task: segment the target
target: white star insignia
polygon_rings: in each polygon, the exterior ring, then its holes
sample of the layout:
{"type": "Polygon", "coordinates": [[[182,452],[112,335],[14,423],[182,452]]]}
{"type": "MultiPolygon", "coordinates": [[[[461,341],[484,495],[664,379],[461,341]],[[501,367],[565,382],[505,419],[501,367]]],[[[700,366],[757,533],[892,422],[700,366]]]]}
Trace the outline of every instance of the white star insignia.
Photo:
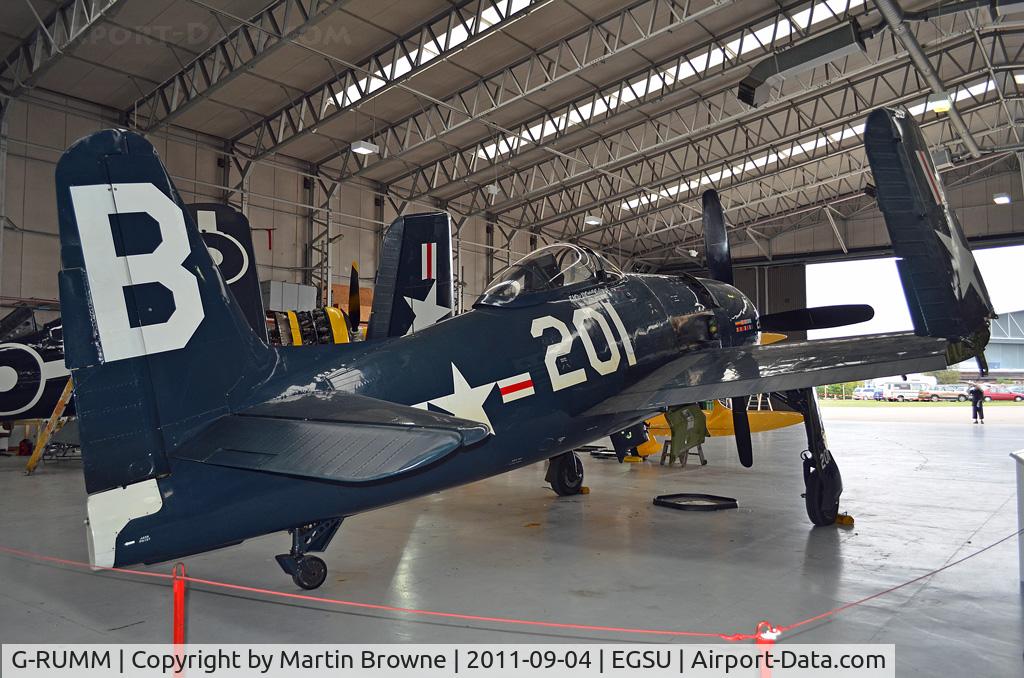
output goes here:
{"type": "Polygon", "coordinates": [[[949,252],[956,279],[956,287],[960,300],[964,299],[968,290],[973,286],[979,293],[982,289],[977,277],[977,269],[970,249],[965,244],[961,235],[956,232],[955,226],[950,225],[951,236],[936,230],[936,235],[949,252]]]}
{"type": "Polygon", "coordinates": [[[406,334],[410,334],[416,331],[421,330],[434,324],[451,313],[451,309],[437,303],[437,283],[435,279],[424,301],[408,297],[404,297],[413,312],[414,320],[406,334]]]}
{"type": "Polygon", "coordinates": [[[484,403],[494,388],[495,382],[490,382],[476,386],[470,386],[456,365],[452,362],[453,393],[411,406],[421,409],[428,409],[427,404],[432,405],[447,412],[456,417],[485,424],[493,432],[493,427],[484,408],[484,403]]]}

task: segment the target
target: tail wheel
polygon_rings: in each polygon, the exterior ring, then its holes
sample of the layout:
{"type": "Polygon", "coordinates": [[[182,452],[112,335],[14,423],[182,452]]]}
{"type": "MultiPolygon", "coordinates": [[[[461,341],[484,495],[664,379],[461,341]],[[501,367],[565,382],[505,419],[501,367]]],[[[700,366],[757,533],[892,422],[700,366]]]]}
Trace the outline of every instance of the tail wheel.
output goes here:
{"type": "Polygon", "coordinates": [[[327,573],[327,567],[325,562],[318,557],[306,555],[302,557],[297,561],[295,570],[292,576],[294,583],[301,588],[307,590],[312,590],[321,586],[326,579],[327,573]]]}
{"type": "Polygon", "coordinates": [[[581,460],[574,452],[569,452],[553,458],[549,461],[549,467],[546,479],[550,484],[552,489],[560,496],[570,496],[579,494],[583,486],[584,472],[581,460]]]}

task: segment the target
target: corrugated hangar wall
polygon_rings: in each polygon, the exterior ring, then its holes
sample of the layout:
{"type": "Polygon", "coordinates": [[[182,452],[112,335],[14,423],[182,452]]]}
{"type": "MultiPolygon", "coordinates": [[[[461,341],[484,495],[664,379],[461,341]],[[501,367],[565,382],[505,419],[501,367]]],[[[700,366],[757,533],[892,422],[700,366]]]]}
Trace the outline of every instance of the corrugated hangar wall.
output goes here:
{"type": "MultiPolygon", "coordinates": [[[[784,264],[780,265],[739,268],[735,270],[735,286],[754,302],[762,314],[771,313],[806,307],[807,294],[805,268],[804,264],[784,264]]],[[[806,338],[806,332],[788,332],[789,337],[800,339],[806,338]]]]}
{"type": "MultiPolygon", "coordinates": [[[[13,299],[56,300],[59,263],[58,228],[53,172],[63,150],[78,139],[100,129],[117,125],[117,119],[104,109],[61,97],[36,94],[14,102],[7,116],[9,140],[6,177],[6,213],[10,220],[4,230],[0,266],[0,298],[13,299]]],[[[303,167],[279,160],[255,165],[248,186],[248,216],[254,231],[254,247],[261,280],[303,281],[306,252],[311,235],[309,190],[304,187],[303,167]]],[[[374,185],[346,182],[331,203],[333,236],[342,235],[332,246],[333,283],[348,283],[350,262],[357,261],[364,285],[371,285],[375,274],[381,229],[397,216],[387,200],[374,201],[380,197],[374,185]]],[[[217,140],[176,130],[149,136],[186,202],[224,202],[226,181],[217,140]]],[[[460,295],[463,307],[469,307],[486,286],[488,239],[486,225],[482,219],[471,219],[464,225],[457,239],[461,277],[460,295]]],[[[529,234],[517,231],[511,241],[500,235],[494,238],[494,272],[530,251],[529,234]]],[[[415,205],[415,211],[430,211],[430,205],[415,205]]]]}

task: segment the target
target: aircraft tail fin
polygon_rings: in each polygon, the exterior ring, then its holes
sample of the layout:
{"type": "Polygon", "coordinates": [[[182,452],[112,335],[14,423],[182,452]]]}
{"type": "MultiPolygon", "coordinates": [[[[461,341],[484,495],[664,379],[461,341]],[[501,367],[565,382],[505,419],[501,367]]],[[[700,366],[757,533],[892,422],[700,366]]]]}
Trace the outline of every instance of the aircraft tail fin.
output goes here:
{"type": "Polygon", "coordinates": [[[921,132],[914,118],[904,111],[884,108],[873,111],[868,117],[865,134],[866,151],[875,179],[878,203],[886,221],[916,335],[947,338],[959,354],[949,356],[955,363],[976,355],[984,373],[983,350],[988,341],[990,320],[997,317],[981,274],[956,215],[947,202],[943,185],[921,132]]]}
{"type": "Polygon", "coordinates": [[[155,479],[171,473],[167,455],[200,428],[239,405],[272,370],[277,354],[255,333],[218,270],[194,220],[180,198],[151,144],[140,135],[120,130],[105,130],[78,141],[63,154],[56,171],[62,269],[59,280],[66,362],[75,383],[92,536],[105,527],[93,517],[120,520],[161,502],[155,479]]]}
{"type": "Polygon", "coordinates": [[[197,203],[187,205],[187,210],[197,225],[204,240],[227,285],[253,330],[262,340],[267,341],[267,326],[257,270],[250,223],[244,214],[230,206],[217,203],[197,203]]]}
{"type": "Polygon", "coordinates": [[[423,329],[451,315],[454,307],[453,267],[451,245],[451,227],[449,214],[443,212],[406,215],[395,220],[389,227],[384,236],[366,339],[403,336],[423,329]]]}

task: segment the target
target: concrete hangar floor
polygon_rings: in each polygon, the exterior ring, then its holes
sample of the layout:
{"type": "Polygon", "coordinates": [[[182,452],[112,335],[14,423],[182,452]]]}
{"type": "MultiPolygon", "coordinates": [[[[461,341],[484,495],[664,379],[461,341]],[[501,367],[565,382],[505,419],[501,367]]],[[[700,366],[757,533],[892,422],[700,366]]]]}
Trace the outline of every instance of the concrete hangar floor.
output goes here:
{"type": "MultiPolygon", "coordinates": [[[[990,407],[985,427],[970,425],[968,409],[903,407],[825,408],[830,442],[846,481],[843,508],[856,517],[854,528],[811,528],[804,512],[798,454],[805,444],[801,427],[755,435],[755,468],[744,471],[736,461],[731,439],[714,438],[704,446],[710,463],[681,469],[584,458],[589,495],[558,499],[546,486],[540,465],[350,520],[325,556],[332,570],[319,596],[413,608],[560,622],[727,633],[750,632],[759,620],[788,625],[915,578],[977,551],[1017,530],[1012,450],[1024,447],[1024,407],[990,407]],[[650,505],[653,495],[686,490],[738,497],[740,509],[713,513],[684,513],[650,505]]],[[[897,646],[897,675],[1021,675],[1024,616],[1014,539],[948,570],[784,635],[780,642],[888,642],[897,646]]],[[[0,554],[0,636],[7,642],[170,642],[170,591],[167,582],[89,571],[0,554]]],[[[196,585],[188,596],[189,642],[473,642],[669,640],[428,618],[267,599],[261,595],[206,590],[196,585]]],[[[0,464],[0,522],[6,547],[86,561],[82,473],[78,465],[47,465],[32,477],[22,476],[20,459],[1,459],[0,464]]],[[[297,591],[272,560],[288,541],[283,533],[186,560],[192,576],[283,591],[297,591]]],[[[169,564],[148,568],[166,573],[169,564]]]]}

